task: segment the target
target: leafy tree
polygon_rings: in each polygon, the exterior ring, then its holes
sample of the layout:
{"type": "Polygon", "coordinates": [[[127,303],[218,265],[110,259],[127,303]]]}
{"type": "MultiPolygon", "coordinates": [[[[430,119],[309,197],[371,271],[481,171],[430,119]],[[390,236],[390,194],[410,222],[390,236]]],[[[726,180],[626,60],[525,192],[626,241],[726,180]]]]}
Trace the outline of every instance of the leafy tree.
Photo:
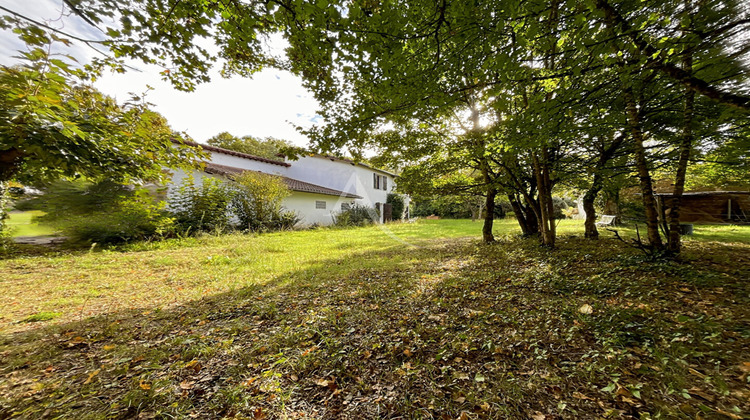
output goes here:
{"type": "Polygon", "coordinates": [[[391,204],[392,208],[392,216],[393,220],[401,220],[403,217],[404,208],[405,204],[403,196],[393,193],[389,193],[386,199],[386,203],[391,204]]]}
{"type": "Polygon", "coordinates": [[[122,181],[137,179],[164,179],[164,167],[188,166],[197,155],[191,148],[174,148],[171,140],[176,136],[163,117],[149,109],[140,96],[122,106],[83,82],[83,73],[73,68],[69,61],[51,56],[47,47],[54,40],[46,32],[34,27],[27,27],[20,33],[29,46],[29,51],[22,52],[23,63],[12,67],[3,66],[0,71],[0,183],[14,179],[26,183],[43,183],[63,177],[98,179],[106,178],[122,181]]]}
{"type": "MultiPolygon", "coordinates": [[[[676,199],[670,213],[670,227],[679,222],[679,200],[696,140],[696,105],[705,100],[737,112],[725,121],[744,119],[750,109],[750,96],[744,86],[748,71],[739,59],[750,49],[738,41],[748,26],[747,10],[734,0],[641,2],[597,0],[515,1],[414,1],[402,3],[362,1],[276,2],[264,3],[149,0],[131,8],[127,0],[78,0],[74,12],[99,25],[105,16],[118,16],[120,27],[109,29],[111,48],[118,54],[170,66],[164,75],[185,89],[204,79],[213,59],[195,43],[196,37],[211,36],[217,41],[226,74],[250,74],[265,66],[279,66],[300,74],[322,105],[321,114],[328,125],[308,132],[321,149],[362,148],[372,144],[390,126],[402,137],[404,143],[398,150],[407,162],[419,160],[431,148],[422,132],[433,124],[442,128],[451,114],[465,111],[467,105],[494,114],[495,135],[481,126],[464,130],[464,150],[481,175],[482,186],[488,197],[510,184],[509,200],[528,209],[521,226],[535,226],[544,244],[554,246],[555,235],[553,188],[575,172],[564,166],[585,160],[603,163],[594,171],[605,177],[609,164],[580,146],[603,134],[586,102],[606,85],[618,100],[605,110],[609,120],[620,120],[620,127],[608,127],[616,140],[625,131],[643,198],[650,246],[657,251],[665,247],[659,232],[651,175],[657,167],[674,164],[676,199]],[[289,43],[286,61],[263,49],[262,35],[281,31],[289,43]],[[653,138],[662,143],[664,154],[650,146],[653,138]],[[467,96],[477,98],[478,108],[467,104],[467,96]],[[659,103],[654,94],[662,92],[666,100],[659,103]]],[[[667,246],[673,252],[680,251],[672,229],[667,246]]]]}
{"type": "Polygon", "coordinates": [[[214,146],[252,155],[272,159],[278,159],[280,154],[294,146],[289,141],[269,137],[261,140],[251,136],[236,137],[227,132],[222,132],[207,140],[208,144],[214,146]]]}

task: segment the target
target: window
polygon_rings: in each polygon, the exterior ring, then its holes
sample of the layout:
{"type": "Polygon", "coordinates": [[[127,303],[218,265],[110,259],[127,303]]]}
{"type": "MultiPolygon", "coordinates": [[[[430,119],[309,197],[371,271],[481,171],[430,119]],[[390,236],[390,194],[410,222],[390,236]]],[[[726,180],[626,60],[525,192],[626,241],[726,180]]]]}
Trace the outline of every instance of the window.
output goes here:
{"type": "Polygon", "coordinates": [[[351,203],[345,202],[341,204],[341,209],[342,211],[346,211],[350,209],[351,207],[351,203]]]}
{"type": "Polygon", "coordinates": [[[387,176],[382,176],[375,173],[373,175],[373,187],[374,189],[378,189],[387,190],[388,179],[387,176]]]}
{"type": "Polygon", "coordinates": [[[326,209],[326,201],[316,201],[315,204],[315,208],[318,209],[326,209]]]}

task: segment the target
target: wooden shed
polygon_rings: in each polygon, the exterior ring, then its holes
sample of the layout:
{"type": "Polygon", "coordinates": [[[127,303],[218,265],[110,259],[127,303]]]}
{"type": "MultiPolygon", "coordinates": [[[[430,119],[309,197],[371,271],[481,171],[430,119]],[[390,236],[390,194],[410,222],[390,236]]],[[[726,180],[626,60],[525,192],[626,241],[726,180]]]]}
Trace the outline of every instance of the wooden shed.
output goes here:
{"type": "MultiPolygon", "coordinates": [[[[750,191],[708,191],[706,192],[687,192],[683,194],[681,204],[680,221],[684,223],[717,223],[750,224],[750,191]]],[[[657,203],[660,216],[662,220],[666,220],[673,197],[672,193],[656,193],[657,203]]]]}

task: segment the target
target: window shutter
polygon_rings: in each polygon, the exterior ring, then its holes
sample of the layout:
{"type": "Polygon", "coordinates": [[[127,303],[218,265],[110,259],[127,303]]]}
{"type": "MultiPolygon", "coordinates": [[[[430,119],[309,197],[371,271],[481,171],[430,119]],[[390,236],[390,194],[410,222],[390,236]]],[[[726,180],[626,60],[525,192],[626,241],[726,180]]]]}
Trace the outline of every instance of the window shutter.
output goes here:
{"type": "Polygon", "coordinates": [[[373,187],[374,189],[378,189],[378,175],[374,173],[373,176],[373,187]]]}

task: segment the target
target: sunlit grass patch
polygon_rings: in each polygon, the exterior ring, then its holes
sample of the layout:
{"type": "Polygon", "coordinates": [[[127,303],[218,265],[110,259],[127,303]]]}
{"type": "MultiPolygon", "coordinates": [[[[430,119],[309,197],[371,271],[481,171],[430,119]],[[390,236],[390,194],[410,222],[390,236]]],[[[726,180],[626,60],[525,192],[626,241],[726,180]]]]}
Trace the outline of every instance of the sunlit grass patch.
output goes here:
{"type": "Polygon", "coordinates": [[[9,213],[9,218],[6,222],[10,231],[12,236],[16,237],[25,236],[44,236],[53,235],[57,233],[54,229],[48,226],[41,225],[33,221],[34,216],[39,216],[43,214],[41,211],[27,211],[23,212],[13,212],[9,213]]]}
{"type": "Polygon", "coordinates": [[[60,316],[62,314],[58,312],[38,312],[23,319],[21,322],[28,323],[47,321],[54,319],[60,316]]]}

